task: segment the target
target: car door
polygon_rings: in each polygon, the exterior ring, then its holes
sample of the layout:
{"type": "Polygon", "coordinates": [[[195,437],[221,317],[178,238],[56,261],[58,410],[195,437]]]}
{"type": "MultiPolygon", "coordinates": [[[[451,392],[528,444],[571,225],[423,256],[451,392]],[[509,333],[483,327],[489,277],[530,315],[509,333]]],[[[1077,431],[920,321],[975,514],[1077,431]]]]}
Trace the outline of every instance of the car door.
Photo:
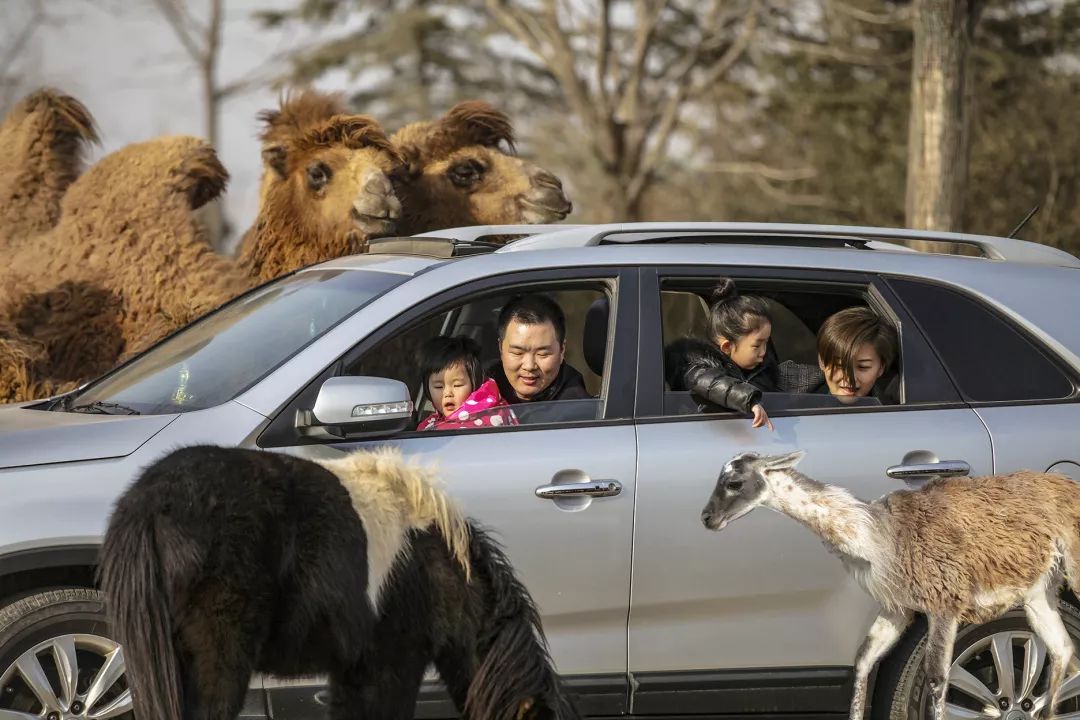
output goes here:
{"type": "MultiPolygon", "coordinates": [[[[631,545],[636,477],[636,440],[632,417],[637,337],[637,271],[586,269],[523,273],[495,278],[437,295],[406,312],[373,337],[364,340],[342,364],[358,368],[354,374],[371,374],[371,367],[392,367],[409,352],[386,344],[408,328],[426,334],[474,334],[484,346],[495,328],[484,325],[489,317],[493,323],[498,308],[490,298],[523,289],[555,290],[604,284],[608,289],[607,314],[596,327],[567,310],[567,346],[583,343],[583,336],[602,334],[606,353],[596,415],[586,418],[576,409],[576,419],[560,420],[558,415],[512,427],[404,433],[371,441],[336,443],[330,447],[342,452],[378,444],[398,447],[408,456],[437,463],[448,490],[471,517],[487,527],[504,546],[515,569],[538,604],[552,654],[561,675],[569,678],[584,710],[606,714],[622,713],[626,702],[626,626],[629,609],[631,545]],[[561,496],[541,489],[547,486],[592,481],[615,485],[617,494],[606,496],[561,496]],[[363,361],[375,355],[375,365],[363,361]]],[[[448,717],[449,705],[423,707],[420,716],[448,717]]],[[[568,347],[568,362],[580,362],[580,347],[568,347]]],[[[300,454],[328,451],[323,444],[316,450],[299,446],[292,450],[300,454]]],[[[415,347],[415,341],[401,335],[404,346],[415,347]]]]}
{"type": "MultiPolygon", "coordinates": [[[[973,474],[992,470],[989,436],[976,414],[962,403],[937,361],[890,291],[872,278],[853,274],[799,270],[699,267],[642,269],[642,309],[638,399],[638,492],[629,637],[629,667],[636,689],[631,707],[634,714],[725,712],[845,712],[850,698],[850,666],[877,606],[845,573],[840,563],[807,528],[777,513],[758,509],[715,534],[701,525],[700,514],[722,466],[736,453],[751,450],[766,454],[808,451],[799,469],[815,479],[843,486],[867,501],[921,480],[892,479],[885,469],[920,462],[966,460],[973,474]],[[732,413],[703,414],[687,404],[688,394],[665,391],[663,372],[664,311],[685,285],[706,288],[722,275],[735,278],[739,286],[794,293],[821,316],[846,302],[864,302],[891,317],[899,328],[904,403],[895,406],[822,408],[819,396],[802,398],[819,406],[800,409],[797,395],[785,407],[765,401],[776,430],[751,429],[750,418],[732,413]]],[[[774,339],[793,348],[801,343],[808,362],[816,355],[812,329],[793,316],[774,319],[774,339]],[[781,336],[795,327],[802,327],[803,339],[781,336]]],[[[702,327],[704,322],[681,320],[688,327],[702,327]]]]}

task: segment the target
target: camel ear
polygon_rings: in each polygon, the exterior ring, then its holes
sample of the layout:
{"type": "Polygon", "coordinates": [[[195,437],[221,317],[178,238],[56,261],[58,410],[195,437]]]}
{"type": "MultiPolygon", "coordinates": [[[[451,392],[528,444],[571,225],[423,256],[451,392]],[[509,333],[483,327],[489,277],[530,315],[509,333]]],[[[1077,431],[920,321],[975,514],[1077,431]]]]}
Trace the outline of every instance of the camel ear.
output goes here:
{"type": "Polygon", "coordinates": [[[264,147],[262,151],[262,158],[264,165],[272,169],[283,179],[287,176],[287,152],[284,144],[272,144],[264,147]]]}
{"type": "Polygon", "coordinates": [[[769,458],[762,466],[764,470],[791,470],[805,457],[806,451],[802,450],[798,450],[785,455],[769,458]]]}
{"type": "Polygon", "coordinates": [[[211,146],[204,144],[199,147],[186,158],[181,169],[180,189],[187,194],[191,210],[197,209],[219,196],[228,182],[229,175],[211,146]]]}
{"type": "Polygon", "coordinates": [[[488,103],[481,101],[464,101],[453,106],[440,120],[440,125],[445,132],[459,141],[459,146],[474,145],[496,148],[504,140],[513,152],[515,142],[513,128],[507,115],[488,103]]]}

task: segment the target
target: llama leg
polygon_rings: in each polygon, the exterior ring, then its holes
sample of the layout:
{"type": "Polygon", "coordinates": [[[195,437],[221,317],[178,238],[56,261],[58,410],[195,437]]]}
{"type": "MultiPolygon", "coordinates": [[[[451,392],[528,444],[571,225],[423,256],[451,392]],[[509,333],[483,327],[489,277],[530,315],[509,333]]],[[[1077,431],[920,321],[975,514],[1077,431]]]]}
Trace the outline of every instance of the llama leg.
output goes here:
{"type": "Polygon", "coordinates": [[[1037,588],[1025,601],[1024,609],[1032,629],[1045,644],[1050,664],[1046,696],[1047,700],[1043,714],[1045,718],[1053,718],[1058,695],[1065,672],[1074,653],[1073,643],[1063,623],[1056,606],[1056,596],[1052,585],[1037,588]]]}
{"type": "Polygon", "coordinates": [[[924,666],[930,690],[931,704],[930,719],[935,720],[945,720],[944,708],[948,685],[948,675],[952,660],[954,642],[957,629],[957,619],[953,617],[932,615],[928,617],[929,624],[925,651],[924,666]]]}
{"type": "Polygon", "coordinates": [[[416,702],[431,653],[419,648],[400,647],[387,656],[372,655],[367,660],[357,663],[345,671],[333,673],[330,678],[331,706],[330,716],[332,720],[351,720],[355,718],[366,720],[410,720],[414,717],[416,702]]]}
{"type": "Polygon", "coordinates": [[[912,620],[912,613],[908,611],[893,613],[882,611],[874,621],[858,651],[855,664],[854,690],[850,710],[850,720],[860,720],[864,717],[868,677],[873,668],[883,655],[889,651],[912,620]]]}

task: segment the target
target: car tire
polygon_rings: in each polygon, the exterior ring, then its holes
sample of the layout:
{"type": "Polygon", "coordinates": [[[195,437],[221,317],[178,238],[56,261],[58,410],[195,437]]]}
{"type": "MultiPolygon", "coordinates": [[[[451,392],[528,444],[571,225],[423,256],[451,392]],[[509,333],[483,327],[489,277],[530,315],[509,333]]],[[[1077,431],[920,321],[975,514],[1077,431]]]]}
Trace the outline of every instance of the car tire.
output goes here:
{"type": "MultiPolygon", "coordinates": [[[[1021,609],[1014,609],[994,620],[983,624],[962,626],[958,631],[954,647],[953,667],[962,667],[980,680],[987,692],[983,700],[993,698],[998,702],[1010,695],[1022,694],[1014,687],[1014,693],[1004,693],[998,685],[997,659],[992,649],[996,642],[999,651],[1009,650],[1016,684],[1023,691],[1022,667],[1031,642],[1037,642],[1021,609]]],[[[929,716],[929,691],[922,663],[926,639],[927,626],[924,618],[919,617],[879,668],[871,716],[872,720],[921,720],[929,716]]],[[[1059,600],[1059,609],[1064,623],[1075,645],[1080,647],[1080,610],[1066,600],[1059,600]]],[[[978,710],[981,706],[974,695],[963,692],[950,683],[947,701],[969,710],[978,710]]],[[[1045,672],[1041,669],[1026,697],[1008,697],[1008,708],[1022,709],[1019,705],[1040,695],[1045,690],[1045,672]]],[[[1073,690],[1060,696],[1059,712],[1068,713],[1080,711],[1080,692],[1073,690]]],[[[977,714],[973,717],[1007,717],[1011,712],[999,709],[996,714],[977,714]]],[[[1066,680],[1073,676],[1067,673],[1066,680]]]]}
{"type": "Polygon", "coordinates": [[[130,720],[133,716],[124,670],[123,652],[110,636],[105,610],[104,597],[100,591],[86,588],[64,588],[38,592],[21,598],[0,609],[0,712],[5,710],[53,718],[78,716],[130,720]]]}

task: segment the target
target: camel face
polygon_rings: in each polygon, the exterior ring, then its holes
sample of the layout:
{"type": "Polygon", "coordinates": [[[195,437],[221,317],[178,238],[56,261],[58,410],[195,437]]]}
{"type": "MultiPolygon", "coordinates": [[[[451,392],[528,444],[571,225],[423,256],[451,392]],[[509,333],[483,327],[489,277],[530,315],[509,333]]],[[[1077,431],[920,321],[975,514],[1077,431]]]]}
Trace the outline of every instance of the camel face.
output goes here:
{"type": "Polygon", "coordinates": [[[548,171],[514,154],[514,132],[507,116],[486,102],[468,101],[456,105],[438,120],[414,123],[401,128],[391,139],[405,158],[406,168],[397,179],[399,195],[405,206],[399,234],[411,234],[459,225],[486,224],[535,224],[561,221],[572,211],[572,205],[557,177],[548,171]]]}
{"type": "Polygon", "coordinates": [[[314,230],[321,236],[340,236],[360,234],[365,237],[392,233],[401,214],[401,206],[389,178],[396,165],[394,157],[379,148],[332,146],[308,150],[279,165],[285,172],[275,172],[268,181],[264,202],[284,203],[293,208],[301,224],[314,230]]]}
{"type": "Polygon", "coordinates": [[[434,194],[442,198],[449,204],[456,205],[470,224],[539,224],[562,221],[572,210],[572,204],[563,190],[561,182],[555,175],[533,163],[489,147],[471,147],[456,151],[448,159],[435,163],[424,170],[426,184],[435,185],[434,194]]]}

